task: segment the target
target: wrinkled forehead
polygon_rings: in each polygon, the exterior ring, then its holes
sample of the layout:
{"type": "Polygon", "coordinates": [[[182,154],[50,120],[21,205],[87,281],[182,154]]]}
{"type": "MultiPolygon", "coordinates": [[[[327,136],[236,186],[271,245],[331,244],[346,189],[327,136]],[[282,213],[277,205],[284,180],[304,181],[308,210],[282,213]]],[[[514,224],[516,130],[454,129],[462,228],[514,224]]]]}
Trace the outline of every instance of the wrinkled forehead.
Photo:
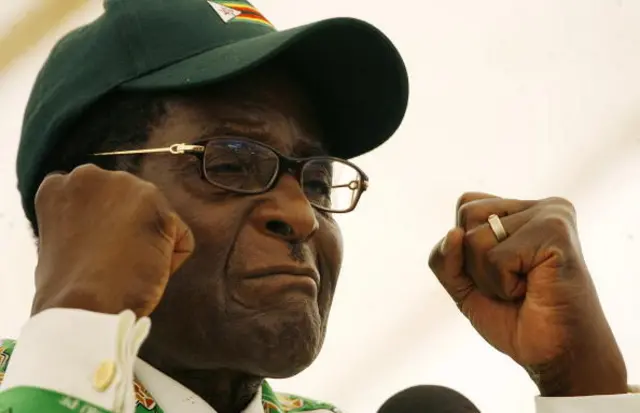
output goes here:
{"type": "Polygon", "coordinates": [[[245,132],[248,138],[256,139],[275,146],[286,152],[290,152],[293,146],[305,145],[311,154],[319,154],[324,152],[322,131],[318,116],[310,97],[300,82],[282,65],[272,64],[220,83],[170,97],[167,101],[169,115],[178,116],[182,121],[200,129],[197,134],[204,137],[221,133],[236,133],[245,132]]]}

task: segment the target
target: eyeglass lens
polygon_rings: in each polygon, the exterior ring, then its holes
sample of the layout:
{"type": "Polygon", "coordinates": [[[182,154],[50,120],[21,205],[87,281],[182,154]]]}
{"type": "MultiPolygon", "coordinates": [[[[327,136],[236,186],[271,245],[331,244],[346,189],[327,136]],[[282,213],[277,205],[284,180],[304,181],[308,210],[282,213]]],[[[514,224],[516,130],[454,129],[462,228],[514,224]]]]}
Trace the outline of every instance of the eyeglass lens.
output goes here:
{"type": "MultiPolygon", "coordinates": [[[[218,139],[207,142],[204,158],[205,177],[212,183],[228,190],[246,193],[260,193],[269,187],[278,174],[279,164],[279,158],[276,152],[265,146],[249,141],[225,139],[218,139]]],[[[362,184],[362,177],[358,170],[346,163],[330,158],[312,158],[305,163],[301,171],[300,182],[306,196],[313,205],[333,211],[345,211],[351,208],[358,195],[359,189],[362,184]]]]}

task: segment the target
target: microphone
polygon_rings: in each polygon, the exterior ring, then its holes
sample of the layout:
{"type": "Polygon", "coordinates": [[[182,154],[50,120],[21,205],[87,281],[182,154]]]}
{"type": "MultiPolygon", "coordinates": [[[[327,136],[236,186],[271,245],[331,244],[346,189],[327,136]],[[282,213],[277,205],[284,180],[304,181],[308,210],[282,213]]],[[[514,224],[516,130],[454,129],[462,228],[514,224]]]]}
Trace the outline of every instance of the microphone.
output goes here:
{"type": "Polygon", "coordinates": [[[463,395],[452,389],[443,386],[431,385],[419,385],[400,391],[383,403],[377,413],[481,413],[475,405],[463,395]]]}

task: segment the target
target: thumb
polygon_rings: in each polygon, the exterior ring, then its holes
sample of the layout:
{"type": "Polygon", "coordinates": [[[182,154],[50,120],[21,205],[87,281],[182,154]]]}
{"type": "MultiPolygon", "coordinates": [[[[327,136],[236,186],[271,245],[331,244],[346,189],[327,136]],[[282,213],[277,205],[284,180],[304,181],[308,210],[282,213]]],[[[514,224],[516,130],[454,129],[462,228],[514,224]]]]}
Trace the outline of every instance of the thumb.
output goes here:
{"type": "Polygon", "coordinates": [[[171,261],[170,275],[173,275],[178,268],[191,256],[195,248],[195,240],[192,231],[187,225],[177,214],[173,213],[172,216],[172,232],[174,235],[174,243],[171,261]]]}
{"type": "Polygon", "coordinates": [[[464,272],[464,260],[463,247],[464,229],[456,227],[448,232],[446,236],[432,249],[429,259],[429,265],[441,284],[454,301],[458,307],[462,309],[462,304],[476,288],[475,283],[464,272]]]}

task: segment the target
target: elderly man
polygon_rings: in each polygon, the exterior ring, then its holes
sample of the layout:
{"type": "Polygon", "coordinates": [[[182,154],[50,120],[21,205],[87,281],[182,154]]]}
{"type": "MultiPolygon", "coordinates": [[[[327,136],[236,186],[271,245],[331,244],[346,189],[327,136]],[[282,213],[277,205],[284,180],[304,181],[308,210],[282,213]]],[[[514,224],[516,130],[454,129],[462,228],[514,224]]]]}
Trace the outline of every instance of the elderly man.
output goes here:
{"type": "MultiPolygon", "coordinates": [[[[353,211],[369,182],[365,173],[346,159],[362,154],[385,142],[399,126],[406,108],[408,85],[404,64],[389,40],[372,26],[354,19],[334,19],[279,32],[249,2],[193,0],[107,0],[102,17],[60,40],[37,78],[25,116],[17,168],[24,209],[39,241],[33,314],[17,341],[4,340],[0,367],[6,372],[0,395],[0,411],[19,413],[99,412],[231,413],[339,411],[331,404],[274,392],[264,378],[290,377],[311,365],[321,348],[342,259],[341,235],[332,214],[353,211]]],[[[457,226],[432,253],[431,267],[465,314],[487,341],[525,367],[540,389],[539,412],[627,412],[640,406],[636,396],[614,395],[626,392],[626,371],[579,252],[571,207],[561,199],[530,202],[503,199],[482,194],[467,194],[460,201],[457,226]]]]}

